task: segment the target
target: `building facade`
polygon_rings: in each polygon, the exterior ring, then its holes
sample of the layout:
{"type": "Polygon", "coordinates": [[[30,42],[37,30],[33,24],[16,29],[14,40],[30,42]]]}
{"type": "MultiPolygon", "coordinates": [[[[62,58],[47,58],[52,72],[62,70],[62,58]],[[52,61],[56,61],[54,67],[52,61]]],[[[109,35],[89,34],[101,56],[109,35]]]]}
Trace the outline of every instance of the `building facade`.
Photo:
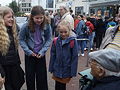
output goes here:
{"type": "Polygon", "coordinates": [[[20,12],[23,13],[30,13],[31,9],[31,0],[20,0],[19,2],[20,8],[20,12]]]}
{"type": "Polygon", "coordinates": [[[115,16],[115,15],[118,11],[119,6],[120,8],[120,0],[56,0],[56,7],[58,10],[59,6],[63,5],[61,4],[65,4],[69,7],[71,7],[71,10],[72,8],[74,14],[88,14],[92,13],[97,14],[99,10],[100,13],[101,11],[101,16],[102,14],[103,16],[106,11],[109,15],[110,16],[115,16]]]}

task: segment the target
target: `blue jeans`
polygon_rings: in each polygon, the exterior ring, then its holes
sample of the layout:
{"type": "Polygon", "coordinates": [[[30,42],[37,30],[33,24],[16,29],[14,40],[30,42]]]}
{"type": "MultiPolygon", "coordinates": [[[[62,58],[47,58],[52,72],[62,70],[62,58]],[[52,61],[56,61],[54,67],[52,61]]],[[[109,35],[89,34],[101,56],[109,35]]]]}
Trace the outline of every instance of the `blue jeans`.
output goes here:
{"type": "Polygon", "coordinates": [[[93,48],[93,44],[95,43],[93,43],[95,35],[95,32],[91,32],[93,33],[89,34],[88,38],[90,43],[90,48],[93,48]]]}
{"type": "MultiPolygon", "coordinates": [[[[78,50],[80,51],[81,49],[81,54],[84,54],[84,49],[86,45],[86,41],[82,40],[79,40],[78,43],[78,50]]],[[[82,39],[87,37],[84,35],[80,35],[76,38],[81,39],[82,39]]]]}

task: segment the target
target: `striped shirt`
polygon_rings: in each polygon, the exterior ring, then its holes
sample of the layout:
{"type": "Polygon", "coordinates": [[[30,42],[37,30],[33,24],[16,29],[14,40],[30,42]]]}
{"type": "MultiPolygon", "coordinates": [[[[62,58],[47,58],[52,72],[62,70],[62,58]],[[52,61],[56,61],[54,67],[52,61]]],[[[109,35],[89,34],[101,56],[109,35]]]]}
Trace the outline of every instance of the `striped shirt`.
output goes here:
{"type": "Polygon", "coordinates": [[[113,41],[107,46],[107,48],[111,48],[115,49],[120,50],[120,27],[119,30],[116,34],[113,41]]]}

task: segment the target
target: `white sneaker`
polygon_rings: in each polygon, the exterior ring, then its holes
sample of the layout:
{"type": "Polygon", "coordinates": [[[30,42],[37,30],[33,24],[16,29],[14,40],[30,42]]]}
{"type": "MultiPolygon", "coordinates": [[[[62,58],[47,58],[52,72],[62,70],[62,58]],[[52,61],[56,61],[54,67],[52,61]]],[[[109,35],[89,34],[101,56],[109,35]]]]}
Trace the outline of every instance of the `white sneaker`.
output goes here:
{"type": "Polygon", "coordinates": [[[93,48],[89,49],[92,51],[93,51],[93,48]]]}
{"type": "Polygon", "coordinates": [[[81,54],[81,56],[84,56],[84,54],[81,54]]]}
{"type": "Polygon", "coordinates": [[[87,48],[84,48],[84,50],[87,50],[87,48]]]}

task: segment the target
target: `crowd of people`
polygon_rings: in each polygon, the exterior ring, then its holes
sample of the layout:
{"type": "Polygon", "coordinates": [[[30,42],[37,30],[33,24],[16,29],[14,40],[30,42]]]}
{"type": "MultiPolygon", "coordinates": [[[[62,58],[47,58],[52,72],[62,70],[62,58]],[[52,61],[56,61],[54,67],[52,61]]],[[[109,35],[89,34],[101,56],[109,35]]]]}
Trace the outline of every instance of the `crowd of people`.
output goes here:
{"type": "Polygon", "coordinates": [[[102,17],[102,15],[97,15],[91,14],[90,16],[80,15],[73,15],[71,9],[64,5],[60,6],[59,13],[56,13],[53,15],[47,11],[46,11],[40,6],[36,6],[32,7],[31,13],[28,19],[21,28],[17,25],[14,17],[14,13],[12,9],[8,7],[0,7],[0,71],[1,75],[0,80],[0,89],[5,84],[5,90],[20,90],[26,79],[27,90],[48,90],[47,73],[46,63],[46,59],[45,55],[48,50],[51,46],[50,55],[49,71],[52,75],[51,79],[55,80],[55,90],[66,90],[66,84],[72,79],[70,78],[76,77],[77,73],[78,57],[79,55],[84,56],[84,51],[89,47],[91,51],[89,55],[90,59],[91,73],[93,76],[93,84],[89,87],[84,90],[112,90],[114,89],[119,90],[120,78],[120,37],[120,12],[115,19],[112,17],[102,17]],[[19,44],[21,46],[25,54],[25,74],[20,65],[21,64],[18,49],[19,44]],[[77,42],[77,39],[84,39],[84,38],[88,39],[90,43],[90,47],[87,42],[83,40],[77,42]]]}

